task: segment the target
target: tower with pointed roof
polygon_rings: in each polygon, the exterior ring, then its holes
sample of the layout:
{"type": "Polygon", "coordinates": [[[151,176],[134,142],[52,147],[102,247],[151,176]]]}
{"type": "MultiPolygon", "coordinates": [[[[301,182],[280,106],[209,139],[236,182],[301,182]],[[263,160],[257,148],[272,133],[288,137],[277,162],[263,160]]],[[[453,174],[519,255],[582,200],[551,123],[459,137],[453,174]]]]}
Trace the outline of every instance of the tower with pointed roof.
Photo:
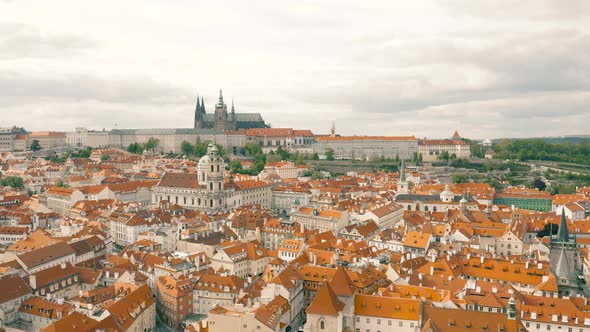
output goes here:
{"type": "Polygon", "coordinates": [[[218,102],[215,106],[214,117],[214,128],[221,131],[228,130],[226,127],[227,127],[228,114],[227,109],[227,105],[224,103],[222,91],[220,88],[218,102]]]}
{"type": "Polygon", "coordinates": [[[408,183],[406,179],[405,170],[405,165],[403,160],[402,159],[399,171],[400,175],[400,178],[397,185],[397,195],[404,194],[408,194],[409,192],[408,183]]]}
{"type": "Polygon", "coordinates": [[[328,282],[324,281],[316,296],[306,310],[307,316],[307,321],[305,325],[305,331],[343,331],[343,311],[345,308],[345,304],[338,297],[328,282]]]}
{"type": "Polygon", "coordinates": [[[336,137],[336,130],[334,121],[332,121],[332,124],[330,132],[331,133],[330,136],[332,137],[336,137]]]}
{"type": "Polygon", "coordinates": [[[197,97],[197,103],[195,108],[194,121],[194,128],[197,129],[204,128],[204,116],[206,112],[205,111],[203,98],[201,97],[200,101],[198,95],[197,97]]]}
{"type": "Polygon", "coordinates": [[[343,324],[344,330],[348,330],[352,331],[354,326],[354,300],[357,288],[344,268],[340,264],[336,269],[336,271],[329,283],[332,289],[339,300],[343,302],[345,306],[342,312],[343,316],[343,324]]]}
{"type": "Polygon", "coordinates": [[[550,234],[550,255],[551,271],[555,274],[557,281],[559,293],[560,296],[572,296],[585,293],[586,286],[579,277],[582,273],[582,266],[581,260],[577,246],[575,235],[571,237],[568,227],[567,219],[564,208],[561,212],[560,222],[556,237],[550,234]]]}

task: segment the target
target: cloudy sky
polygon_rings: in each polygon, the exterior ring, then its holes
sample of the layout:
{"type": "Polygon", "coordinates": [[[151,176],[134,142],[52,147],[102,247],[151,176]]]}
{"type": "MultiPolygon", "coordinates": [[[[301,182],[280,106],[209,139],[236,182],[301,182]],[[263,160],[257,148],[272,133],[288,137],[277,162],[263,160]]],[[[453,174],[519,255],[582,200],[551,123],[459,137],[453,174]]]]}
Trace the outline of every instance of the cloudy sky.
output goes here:
{"type": "Polygon", "coordinates": [[[521,0],[359,1],[335,0],[291,1],[149,0],[127,1],[52,1],[0,0],[0,126],[18,125],[30,130],[70,130],[78,126],[94,129],[115,128],[191,127],[196,94],[204,96],[209,113],[222,87],[227,101],[234,99],[237,112],[260,112],[273,127],[310,128],[316,133],[327,133],[333,119],[340,134],[415,135],[419,137],[449,137],[456,128],[465,137],[479,138],[590,134],[590,0],[521,0]]]}

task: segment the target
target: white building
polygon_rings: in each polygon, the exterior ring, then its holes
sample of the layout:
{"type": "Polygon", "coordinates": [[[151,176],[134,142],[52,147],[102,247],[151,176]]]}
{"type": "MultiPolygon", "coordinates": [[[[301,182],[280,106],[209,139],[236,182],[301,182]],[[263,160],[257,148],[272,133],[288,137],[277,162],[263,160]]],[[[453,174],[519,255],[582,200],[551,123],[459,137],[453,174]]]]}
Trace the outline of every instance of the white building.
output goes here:
{"type": "Polygon", "coordinates": [[[290,220],[304,226],[307,229],[311,230],[318,229],[320,232],[331,231],[335,234],[337,234],[345,227],[349,225],[349,217],[347,211],[331,210],[320,210],[308,207],[303,207],[296,211],[293,211],[290,216],[290,220]]]}
{"type": "Polygon", "coordinates": [[[442,152],[447,152],[450,156],[454,155],[458,158],[470,158],[470,145],[464,141],[460,140],[443,139],[441,140],[422,140],[418,142],[418,150],[422,155],[424,161],[434,161],[438,159],[442,152]]]}
{"type": "Polygon", "coordinates": [[[317,153],[325,158],[326,151],[330,147],[334,152],[334,159],[341,159],[370,160],[375,160],[384,158],[389,159],[393,159],[397,157],[401,159],[411,159],[414,153],[418,151],[418,142],[414,136],[402,136],[398,137],[390,136],[338,136],[332,135],[330,136],[318,136],[313,146],[313,152],[317,153]]]}

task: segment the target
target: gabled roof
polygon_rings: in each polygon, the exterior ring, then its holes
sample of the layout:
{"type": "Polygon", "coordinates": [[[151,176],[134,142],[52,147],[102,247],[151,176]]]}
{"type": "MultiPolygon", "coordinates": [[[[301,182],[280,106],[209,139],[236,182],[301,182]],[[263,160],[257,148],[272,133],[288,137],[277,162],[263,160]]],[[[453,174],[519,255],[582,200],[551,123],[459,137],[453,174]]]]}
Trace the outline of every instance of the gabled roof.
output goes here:
{"type": "Polygon", "coordinates": [[[341,296],[353,296],[356,292],[357,288],[347,274],[343,267],[339,265],[337,268],[335,273],[330,283],[336,295],[341,296]]]}
{"type": "Polygon", "coordinates": [[[5,275],[0,278],[0,289],[2,290],[0,293],[0,304],[11,301],[31,293],[32,291],[28,284],[17,274],[12,275],[5,275]]]}
{"type": "Polygon", "coordinates": [[[166,173],[157,185],[159,187],[164,187],[185,188],[199,188],[199,184],[197,174],[185,173],[166,173]]]}
{"type": "Polygon", "coordinates": [[[311,314],[329,316],[336,316],[344,309],[345,305],[344,303],[340,301],[330,286],[328,282],[324,281],[322,286],[314,299],[306,310],[306,314],[311,314]]]}
{"type": "Polygon", "coordinates": [[[87,332],[94,331],[99,322],[81,313],[75,311],[67,316],[49,325],[40,331],[42,332],[87,332]]]}
{"type": "Polygon", "coordinates": [[[54,260],[71,254],[75,254],[75,250],[68,244],[63,242],[57,242],[59,243],[52,244],[39,249],[34,250],[26,253],[21,254],[17,256],[20,260],[25,266],[25,268],[29,269],[54,260]]]}

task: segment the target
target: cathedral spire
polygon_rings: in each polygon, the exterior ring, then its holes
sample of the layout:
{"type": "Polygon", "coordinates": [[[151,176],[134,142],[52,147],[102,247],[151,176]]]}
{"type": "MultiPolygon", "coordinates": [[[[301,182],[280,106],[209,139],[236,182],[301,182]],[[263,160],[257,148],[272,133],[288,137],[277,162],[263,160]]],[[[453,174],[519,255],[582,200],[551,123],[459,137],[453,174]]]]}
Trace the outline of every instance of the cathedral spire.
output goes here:
{"type": "Polygon", "coordinates": [[[569,242],[569,232],[567,226],[567,222],[565,214],[565,208],[562,208],[562,211],[560,225],[558,229],[558,242],[566,243],[569,242]]]}
{"type": "Polygon", "coordinates": [[[220,88],[219,95],[218,105],[223,106],[224,104],[222,92],[222,91],[220,88]]]}
{"type": "Polygon", "coordinates": [[[331,136],[334,137],[336,133],[336,130],[334,121],[332,121],[331,132],[331,136]]]}
{"type": "Polygon", "coordinates": [[[204,99],[205,98],[201,97],[201,113],[204,113],[202,114],[206,113],[205,108],[204,99]]]}

